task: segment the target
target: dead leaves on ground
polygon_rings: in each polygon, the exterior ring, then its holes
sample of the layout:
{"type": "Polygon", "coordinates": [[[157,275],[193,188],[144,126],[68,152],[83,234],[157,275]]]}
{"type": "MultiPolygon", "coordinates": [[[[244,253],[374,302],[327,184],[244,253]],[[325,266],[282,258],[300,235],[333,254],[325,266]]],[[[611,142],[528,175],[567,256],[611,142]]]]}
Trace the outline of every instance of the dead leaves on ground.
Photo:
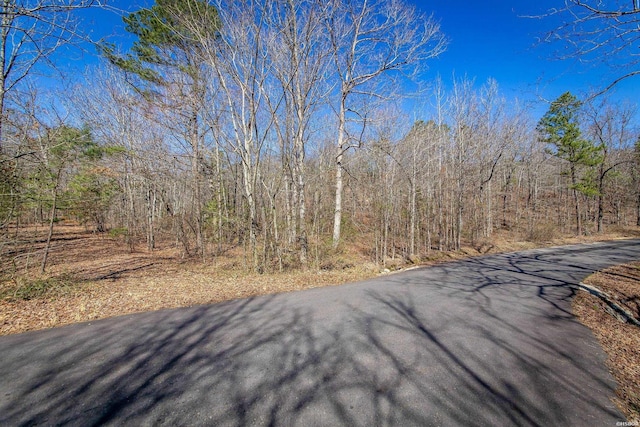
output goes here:
{"type": "Polygon", "coordinates": [[[27,286],[42,282],[65,283],[64,289],[55,287],[46,292],[34,292],[33,297],[23,298],[17,283],[5,284],[4,297],[0,298],[0,335],[11,334],[139,312],[206,304],[266,294],[295,291],[317,287],[335,285],[375,276],[376,270],[359,267],[329,272],[303,271],[269,274],[248,273],[238,269],[227,269],[219,265],[223,260],[218,260],[204,265],[199,262],[186,262],[165,253],[141,254],[103,253],[102,259],[97,258],[95,253],[82,261],[76,258],[74,262],[56,266],[56,272],[46,278],[31,277],[27,286]],[[75,283],[68,285],[69,277],[73,277],[75,283]],[[67,278],[63,282],[59,277],[67,278]]]}
{"type": "MultiPolygon", "coordinates": [[[[573,305],[574,312],[581,322],[590,328],[601,344],[608,356],[607,364],[618,384],[616,402],[630,422],[640,422],[640,328],[630,324],[621,322],[608,313],[606,304],[599,299],[585,292],[580,292],[575,299],[573,305]]],[[[636,318],[640,318],[640,262],[609,268],[591,276],[584,282],[605,292],[613,298],[615,302],[629,310],[636,318]]]]}

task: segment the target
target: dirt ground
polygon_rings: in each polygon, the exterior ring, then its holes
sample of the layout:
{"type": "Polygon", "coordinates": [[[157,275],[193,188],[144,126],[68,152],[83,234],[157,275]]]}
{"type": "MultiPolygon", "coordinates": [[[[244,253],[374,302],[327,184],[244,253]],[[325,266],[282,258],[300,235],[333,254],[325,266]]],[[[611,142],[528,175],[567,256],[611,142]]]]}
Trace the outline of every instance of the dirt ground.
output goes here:
{"type": "MultiPolygon", "coordinates": [[[[610,314],[608,307],[602,300],[586,292],[579,292],[573,303],[573,310],[580,321],[591,329],[601,344],[608,356],[607,365],[618,383],[616,403],[626,416],[629,422],[640,423],[640,327],[627,323],[623,323],[610,314]]],[[[609,295],[613,301],[631,313],[636,319],[640,319],[640,262],[618,266],[596,273],[585,280],[586,284],[593,286],[609,295]]]]}

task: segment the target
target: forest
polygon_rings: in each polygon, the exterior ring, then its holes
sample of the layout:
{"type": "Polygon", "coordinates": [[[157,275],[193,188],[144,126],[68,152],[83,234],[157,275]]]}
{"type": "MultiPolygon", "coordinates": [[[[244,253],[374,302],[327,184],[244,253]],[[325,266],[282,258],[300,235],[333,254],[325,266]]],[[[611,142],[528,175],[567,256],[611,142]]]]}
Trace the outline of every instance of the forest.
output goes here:
{"type": "Polygon", "coordinates": [[[18,2],[5,2],[2,13],[0,103],[0,248],[8,252],[32,229],[46,230],[42,250],[37,254],[40,271],[45,272],[52,240],[60,223],[80,224],[89,231],[121,239],[132,250],[154,251],[160,242],[169,242],[182,257],[206,263],[232,250],[242,254],[244,268],[259,273],[332,266],[328,260],[338,251],[357,250],[382,268],[398,258],[416,264],[438,251],[457,251],[465,244],[482,249],[499,232],[511,239],[543,242],[562,234],[587,235],[640,224],[640,157],[636,105],[610,101],[606,94],[584,100],[568,92],[552,101],[542,117],[525,104],[504,96],[497,81],[477,82],[470,77],[439,77],[428,72],[430,62],[446,51],[448,40],[435,19],[401,0],[245,0],[241,1],[163,0],[123,17],[134,42],[128,47],[98,42],[102,62],[61,88],[35,84],[31,77],[52,52],[75,38],[82,23],[72,20],[77,9],[96,5],[92,2],[68,2],[68,7],[42,0],[29,12],[18,2]]]}

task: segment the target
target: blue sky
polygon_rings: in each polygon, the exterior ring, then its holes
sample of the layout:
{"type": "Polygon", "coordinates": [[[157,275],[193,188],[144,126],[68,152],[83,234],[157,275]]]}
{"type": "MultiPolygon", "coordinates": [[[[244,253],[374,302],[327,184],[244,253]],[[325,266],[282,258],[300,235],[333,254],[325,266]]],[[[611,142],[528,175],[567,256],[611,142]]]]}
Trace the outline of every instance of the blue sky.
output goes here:
{"type": "MultiPolygon", "coordinates": [[[[475,78],[478,85],[494,77],[506,98],[537,102],[536,114],[543,114],[547,106],[541,99],[553,100],[567,90],[579,95],[592,89],[604,87],[620,73],[598,64],[584,64],[574,60],[564,61],[554,60],[556,50],[562,48],[561,44],[538,44],[537,40],[560,23],[557,16],[538,19],[524,17],[541,15],[553,8],[564,6],[564,0],[511,1],[503,0],[430,0],[426,1],[410,0],[419,10],[432,14],[441,24],[441,29],[450,41],[447,51],[431,62],[426,78],[432,78],[439,74],[445,82],[451,81],[451,76],[475,78]]],[[[95,37],[110,36],[110,40],[118,43],[125,30],[119,15],[101,10],[93,10],[84,17],[95,37]]],[[[627,99],[635,102],[640,96],[640,76],[621,83],[610,95],[615,100],[627,99]]],[[[111,2],[113,6],[132,11],[144,5],[152,4],[152,0],[118,1],[111,2]]],[[[96,60],[86,55],[81,61],[74,61],[76,66],[83,66],[96,60]]]]}
{"type": "MultiPolygon", "coordinates": [[[[450,39],[449,47],[443,55],[432,63],[431,70],[437,72],[446,80],[454,71],[457,76],[475,77],[480,84],[490,77],[496,79],[505,96],[531,100],[542,99],[553,100],[566,91],[579,94],[605,87],[615,79],[619,72],[595,63],[586,64],[575,60],[555,60],[557,51],[565,48],[561,43],[545,44],[537,41],[562,22],[559,15],[536,19],[529,16],[541,16],[550,10],[564,6],[564,0],[509,1],[503,0],[462,0],[458,1],[444,0],[425,1],[414,1],[415,5],[424,12],[432,13],[440,21],[442,30],[450,39]]],[[[640,78],[633,78],[620,84],[611,94],[612,98],[635,100],[640,96],[640,78]]]]}

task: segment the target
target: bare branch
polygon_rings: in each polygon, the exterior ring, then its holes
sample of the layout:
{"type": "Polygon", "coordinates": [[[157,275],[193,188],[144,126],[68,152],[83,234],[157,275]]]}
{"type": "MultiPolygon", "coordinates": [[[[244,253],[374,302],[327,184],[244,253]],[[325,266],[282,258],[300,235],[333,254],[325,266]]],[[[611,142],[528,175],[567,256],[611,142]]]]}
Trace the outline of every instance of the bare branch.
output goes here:
{"type": "Polygon", "coordinates": [[[562,43],[566,46],[561,53],[557,51],[557,59],[576,59],[584,63],[603,63],[615,70],[631,70],[616,78],[603,89],[594,94],[592,98],[600,96],[609,91],[619,83],[624,80],[640,74],[640,50],[640,11],[636,0],[622,3],[618,2],[603,2],[599,0],[565,0],[565,8],[555,9],[545,15],[534,17],[539,18],[557,15],[563,17],[564,23],[546,34],[542,41],[546,43],[562,43]]]}

